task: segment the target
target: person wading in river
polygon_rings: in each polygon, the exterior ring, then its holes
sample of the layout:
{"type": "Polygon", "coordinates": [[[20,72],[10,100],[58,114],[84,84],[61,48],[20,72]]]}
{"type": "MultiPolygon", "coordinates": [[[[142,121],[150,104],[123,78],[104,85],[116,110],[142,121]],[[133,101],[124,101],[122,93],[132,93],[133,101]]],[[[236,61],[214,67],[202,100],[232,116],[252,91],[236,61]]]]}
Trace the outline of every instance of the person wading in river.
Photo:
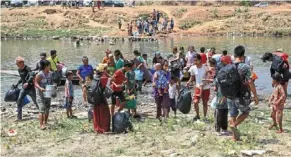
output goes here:
{"type": "Polygon", "coordinates": [[[18,72],[20,77],[20,80],[16,83],[18,84],[12,85],[15,87],[22,83],[22,88],[20,92],[19,96],[17,100],[17,105],[18,113],[16,122],[22,120],[22,106],[24,102],[24,97],[27,95],[29,95],[34,103],[35,103],[36,107],[39,108],[36,99],[36,92],[34,87],[33,82],[34,77],[32,72],[30,68],[24,64],[24,58],[20,57],[17,57],[15,62],[18,68],[18,72]]]}
{"type": "Polygon", "coordinates": [[[43,53],[40,53],[40,59],[38,62],[37,60],[36,67],[33,71],[39,71],[40,69],[40,61],[42,60],[46,60],[46,58],[47,56],[45,52],[41,52],[43,53]]]}

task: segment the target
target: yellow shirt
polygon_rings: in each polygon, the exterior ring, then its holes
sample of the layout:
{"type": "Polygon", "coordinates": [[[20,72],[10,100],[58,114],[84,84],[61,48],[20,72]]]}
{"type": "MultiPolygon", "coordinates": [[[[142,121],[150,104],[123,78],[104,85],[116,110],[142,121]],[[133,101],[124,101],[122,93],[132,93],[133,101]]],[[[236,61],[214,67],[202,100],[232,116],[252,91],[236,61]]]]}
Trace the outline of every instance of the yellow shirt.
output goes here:
{"type": "Polygon", "coordinates": [[[50,56],[48,59],[48,61],[49,61],[51,65],[51,69],[54,71],[58,70],[57,69],[57,65],[59,61],[58,57],[56,56],[53,60],[50,56]]]}

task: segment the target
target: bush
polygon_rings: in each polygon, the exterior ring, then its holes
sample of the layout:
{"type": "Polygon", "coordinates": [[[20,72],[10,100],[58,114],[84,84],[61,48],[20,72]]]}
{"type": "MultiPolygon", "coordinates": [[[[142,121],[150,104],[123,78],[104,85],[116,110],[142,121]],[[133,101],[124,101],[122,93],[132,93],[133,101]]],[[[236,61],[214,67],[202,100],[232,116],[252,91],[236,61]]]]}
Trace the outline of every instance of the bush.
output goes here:
{"type": "Polygon", "coordinates": [[[184,21],[180,24],[179,29],[186,30],[190,29],[191,28],[195,25],[197,25],[201,24],[201,21],[191,20],[188,20],[184,21]]]}
{"type": "Polygon", "coordinates": [[[212,10],[211,11],[212,15],[214,18],[218,18],[219,17],[218,13],[218,9],[216,8],[212,10]]]}

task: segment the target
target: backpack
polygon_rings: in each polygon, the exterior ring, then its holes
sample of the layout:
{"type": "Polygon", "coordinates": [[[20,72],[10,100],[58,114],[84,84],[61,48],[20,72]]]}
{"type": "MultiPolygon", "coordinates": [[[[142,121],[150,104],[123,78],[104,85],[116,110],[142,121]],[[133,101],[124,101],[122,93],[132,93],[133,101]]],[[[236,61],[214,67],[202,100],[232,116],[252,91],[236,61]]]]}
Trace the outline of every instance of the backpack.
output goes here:
{"type": "Polygon", "coordinates": [[[191,105],[192,101],[191,92],[188,88],[184,87],[182,87],[182,89],[180,91],[177,103],[176,104],[176,108],[181,112],[184,114],[185,114],[189,113],[191,109],[191,105]]]}
{"type": "Polygon", "coordinates": [[[282,61],[284,61],[288,63],[288,57],[289,57],[287,53],[283,52],[275,52],[272,54],[280,57],[284,60],[282,61]]]}
{"type": "Polygon", "coordinates": [[[99,105],[103,103],[104,103],[104,89],[102,89],[101,84],[100,78],[94,78],[92,81],[91,85],[88,89],[88,96],[87,94],[88,99],[88,103],[92,104],[93,105],[99,105]]]}
{"type": "Polygon", "coordinates": [[[127,129],[132,130],[133,128],[129,118],[130,118],[130,114],[127,112],[116,112],[113,117],[112,122],[112,126],[113,132],[118,133],[123,133],[127,131],[127,129]]]}
{"type": "Polygon", "coordinates": [[[273,55],[273,59],[272,63],[271,68],[280,73],[281,73],[284,71],[283,64],[284,66],[284,62],[283,58],[277,55],[273,55]]]}
{"type": "Polygon", "coordinates": [[[234,64],[230,64],[221,68],[218,72],[216,76],[218,83],[221,88],[221,92],[223,96],[225,96],[230,99],[237,98],[241,87],[242,87],[242,81],[241,76],[238,70],[238,63],[234,64]]]}

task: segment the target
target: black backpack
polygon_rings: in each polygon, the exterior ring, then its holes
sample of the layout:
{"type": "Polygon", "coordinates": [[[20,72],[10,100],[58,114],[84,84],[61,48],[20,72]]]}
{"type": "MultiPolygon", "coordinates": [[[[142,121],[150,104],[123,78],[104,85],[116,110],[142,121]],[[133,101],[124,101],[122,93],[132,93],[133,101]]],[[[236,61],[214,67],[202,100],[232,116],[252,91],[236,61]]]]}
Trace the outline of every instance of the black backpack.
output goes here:
{"type": "Polygon", "coordinates": [[[280,73],[282,73],[284,70],[283,66],[284,64],[284,59],[283,61],[282,57],[275,55],[273,55],[273,59],[272,63],[271,68],[280,73]]]}
{"type": "Polygon", "coordinates": [[[223,96],[227,96],[226,97],[231,99],[239,97],[239,92],[242,86],[242,82],[243,80],[239,72],[238,67],[238,63],[234,64],[230,64],[226,66],[221,68],[218,72],[216,76],[218,83],[221,88],[221,92],[223,96]]]}
{"type": "Polygon", "coordinates": [[[100,78],[94,78],[92,81],[91,86],[89,86],[88,91],[87,97],[88,99],[88,103],[92,104],[93,105],[97,105],[101,104],[105,102],[104,93],[104,89],[102,88],[100,78]]]}
{"type": "Polygon", "coordinates": [[[132,131],[133,129],[132,123],[130,121],[130,114],[127,112],[116,112],[113,117],[112,122],[112,128],[114,133],[124,133],[128,130],[132,131]]]}
{"type": "Polygon", "coordinates": [[[179,94],[178,101],[177,100],[176,108],[184,114],[185,114],[189,113],[191,109],[191,105],[192,101],[191,92],[188,88],[184,87],[182,87],[179,94]]]}

